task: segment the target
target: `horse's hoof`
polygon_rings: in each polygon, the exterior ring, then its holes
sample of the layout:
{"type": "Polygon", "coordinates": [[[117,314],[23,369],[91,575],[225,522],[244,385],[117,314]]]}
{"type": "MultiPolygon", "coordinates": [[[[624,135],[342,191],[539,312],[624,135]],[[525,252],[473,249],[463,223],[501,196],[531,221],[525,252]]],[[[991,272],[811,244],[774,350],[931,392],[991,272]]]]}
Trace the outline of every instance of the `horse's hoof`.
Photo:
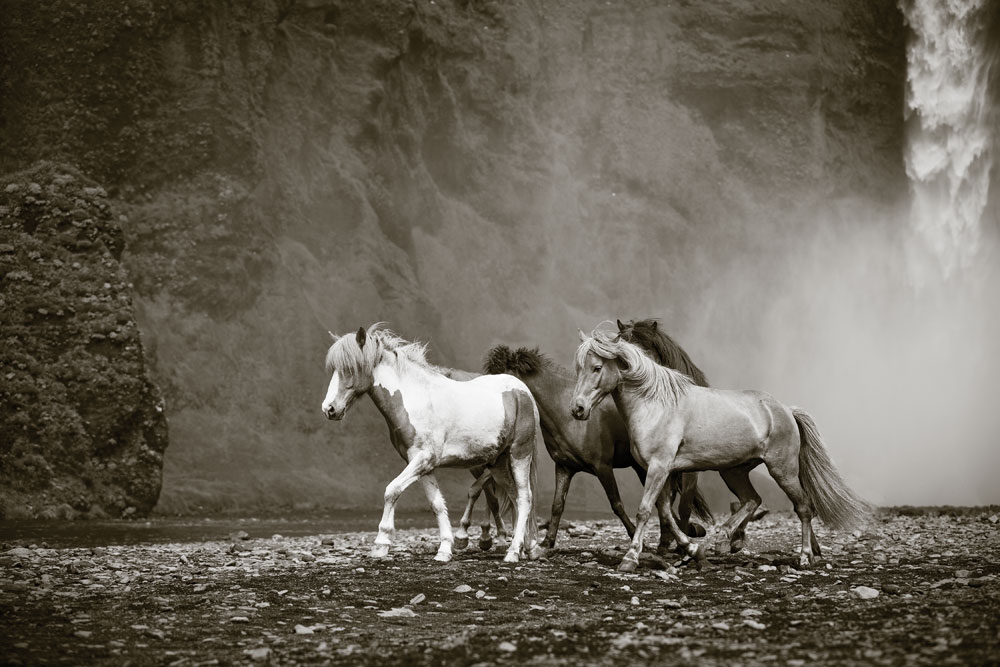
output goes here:
{"type": "Polygon", "coordinates": [[[638,567],[638,561],[627,556],[621,561],[618,567],[618,571],[625,572],[635,572],[638,567]]]}
{"type": "Polygon", "coordinates": [[[440,562],[450,562],[452,559],[452,554],[449,552],[445,552],[439,551],[435,556],[433,560],[440,562]]]}
{"type": "Polygon", "coordinates": [[[713,543],[711,547],[712,551],[717,555],[724,555],[729,553],[732,549],[732,543],[724,541],[723,539],[719,539],[719,540],[713,543]]]}
{"type": "Polygon", "coordinates": [[[800,554],[799,563],[800,569],[810,569],[814,562],[814,557],[810,554],[800,554]]]}
{"type": "Polygon", "coordinates": [[[769,509],[763,506],[759,506],[757,510],[752,514],[750,521],[757,521],[761,519],[769,513],[769,509]]]}
{"type": "Polygon", "coordinates": [[[745,541],[741,538],[737,538],[732,540],[729,546],[730,553],[737,553],[743,549],[745,545],[745,541]]]}
{"type": "Polygon", "coordinates": [[[513,563],[519,562],[519,557],[517,553],[513,551],[508,551],[505,555],[504,562],[513,563]]]}
{"type": "Polygon", "coordinates": [[[545,556],[546,552],[545,548],[540,545],[536,545],[530,549],[528,555],[529,560],[536,560],[541,558],[545,556]]]}
{"type": "Polygon", "coordinates": [[[389,545],[381,544],[376,544],[370,549],[369,556],[372,558],[383,559],[388,557],[389,553],[389,545]]]}
{"type": "Polygon", "coordinates": [[[493,546],[493,541],[491,537],[487,539],[479,541],[479,546],[480,550],[485,552],[491,550],[493,546]]]}
{"type": "Polygon", "coordinates": [[[555,545],[555,540],[554,536],[550,537],[548,536],[542,540],[541,544],[544,548],[549,549],[553,548],[555,545]]]}
{"type": "Polygon", "coordinates": [[[455,537],[454,540],[454,547],[459,550],[465,550],[468,546],[468,541],[469,543],[468,537],[455,537]]]}
{"type": "Polygon", "coordinates": [[[686,532],[687,536],[692,537],[699,538],[704,537],[707,533],[706,529],[698,523],[692,522],[688,526],[686,532]]]}

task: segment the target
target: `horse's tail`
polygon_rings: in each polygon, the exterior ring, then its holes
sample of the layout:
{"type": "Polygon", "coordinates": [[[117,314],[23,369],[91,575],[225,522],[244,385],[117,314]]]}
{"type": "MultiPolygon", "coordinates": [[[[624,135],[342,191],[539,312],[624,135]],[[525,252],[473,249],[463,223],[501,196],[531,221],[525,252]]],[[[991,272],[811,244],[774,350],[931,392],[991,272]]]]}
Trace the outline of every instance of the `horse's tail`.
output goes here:
{"type": "Polygon", "coordinates": [[[714,524],[715,520],[714,516],[705,497],[701,493],[700,488],[696,487],[692,501],[692,510],[694,515],[711,524],[714,524]]]}
{"type": "Polygon", "coordinates": [[[696,517],[701,519],[711,524],[715,522],[714,516],[706,499],[702,494],[697,484],[697,473],[682,473],[670,475],[671,490],[673,495],[681,494],[682,502],[684,502],[684,497],[682,493],[685,475],[694,475],[695,485],[693,494],[690,499],[692,514],[696,517]]]}
{"type": "Polygon", "coordinates": [[[810,415],[800,408],[792,407],[791,411],[798,426],[801,439],[799,455],[799,479],[815,510],[818,517],[831,527],[840,529],[852,527],[872,511],[871,506],[852,491],[846,484],[837,470],[824,445],[816,424],[810,415]]]}

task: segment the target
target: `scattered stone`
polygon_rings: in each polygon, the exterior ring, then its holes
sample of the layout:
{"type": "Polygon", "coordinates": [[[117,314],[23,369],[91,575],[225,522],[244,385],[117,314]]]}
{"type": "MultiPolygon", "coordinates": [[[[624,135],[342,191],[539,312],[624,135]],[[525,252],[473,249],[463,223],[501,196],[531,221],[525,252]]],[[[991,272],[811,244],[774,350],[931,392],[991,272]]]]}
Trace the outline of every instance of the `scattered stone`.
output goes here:
{"type": "Polygon", "coordinates": [[[472,592],[473,588],[466,584],[457,585],[453,590],[454,593],[465,593],[472,592]]]}
{"type": "Polygon", "coordinates": [[[252,661],[260,661],[267,660],[270,655],[270,649],[267,647],[258,647],[260,648],[250,649],[245,651],[245,654],[249,656],[252,661]]]}
{"type": "Polygon", "coordinates": [[[517,645],[511,642],[507,641],[502,641],[498,646],[498,650],[505,652],[515,652],[517,649],[517,645]]]}
{"type": "Polygon", "coordinates": [[[744,619],[743,624],[756,630],[764,630],[767,626],[764,624],[755,620],[747,618],[749,619],[744,619]]]}
{"type": "Polygon", "coordinates": [[[482,599],[486,596],[486,592],[483,590],[477,590],[475,594],[476,599],[482,599]]]}
{"type": "Polygon", "coordinates": [[[717,622],[712,624],[711,623],[711,627],[717,630],[722,631],[726,631],[730,630],[730,626],[724,622],[717,622]]]}
{"type": "Polygon", "coordinates": [[[415,596],[411,598],[408,604],[413,605],[417,605],[425,601],[426,597],[424,593],[420,593],[415,596]]]}
{"type": "Polygon", "coordinates": [[[410,607],[402,607],[400,608],[392,608],[386,611],[378,612],[378,616],[383,617],[416,617],[417,615],[410,607]]]}
{"type": "Polygon", "coordinates": [[[314,629],[311,627],[299,624],[294,625],[294,633],[300,635],[309,635],[314,634],[314,629]]]}
{"type": "Polygon", "coordinates": [[[246,616],[234,616],[229,619],[230,623],[249,623],[249,618],[246,616]]]}
{"type": "Polygon", "coordinates": [[[868,600],[876,598],[879,596],[879,591],[875,589],[865,586],[858,586],[851,589],[851,593],[856,597],[863,600],[868,600]]]}
{"type": "Polygon", "coordinates": [[[900,586],[892,583],[882,584],[881,591],[888,594],[898,594],[901,590],[900,586]]]}

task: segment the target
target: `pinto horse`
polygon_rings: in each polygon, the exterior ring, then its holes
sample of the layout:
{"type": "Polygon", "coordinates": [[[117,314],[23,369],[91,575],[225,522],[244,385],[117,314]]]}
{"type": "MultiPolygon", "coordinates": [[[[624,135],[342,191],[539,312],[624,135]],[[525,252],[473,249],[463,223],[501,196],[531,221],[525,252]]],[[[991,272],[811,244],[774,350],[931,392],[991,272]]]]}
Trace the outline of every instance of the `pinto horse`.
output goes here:
{"type": "MultiPolygon", "coordinates": [[[[609,393],[626,423],[637,459],[648,471],[632,542],[618,569],[631,572],[637,568],[643,535],[654,503],[672,474],[679,472],[728,469],[761,460],[791,501],[803,528],[799,564],[807,568],[821,551],[811,525],[813,513],[833,528],[846,528],[861,519],[871,508],[848,488],[833,465],[812,418],[803,410],[783,405],[768,394],[757,391],[727,391],[697,386],[688,376],[653,362],[639,347],[597,329],[589,337],[580,330],[581,342],[575,356],[577,382],[570,408],[574,417],[584,421],[609,393]]],[[[666,518],[678,544],[692,557],[704,558],[702,551],[681,532],[671,513],[667,513],[666,518]]]]}
{"type": "Polygon", "coordinates": [[[386,488],[379,531],[370,555],[379,559],[388,556],[394,530],[394,512],[399,496],[414,482],[420,480],[438,521],[441,541],[435,560],[448,562],[452,557],[453,536],[444,499],[433,472],[440,467],[474,468],[478,466],[485,469],[474,486],[481,488],[491,477],[516,509],[513,537],[503,560],[516,563],[521,557],[537,558],[543,551],[537,544],[537,525],[533,512],[537,473],[535,458],[536,444],[542,440],[537,408],[528,388],[518,379],[509,375],[483,376],[460,383],[426,361],[426,345],[406,341],[376,323],[367,330],[359,328],[355,335],[336,336],[326,355],[327,370],[333,374],[321,409],[329,419],[340,420],[358,397],[367,393],[388,423],[392,444],[408,465],[386,488]]]}
{"type": "MultiPolygon", "coordinates": [[[[667,334],[659,327],[656,318],[625,322],[617,321],[619,339],[639,346],[658,363],[685,374],[698,386],[709,387],[707,377],[691,360],[685,351],[667,334]]],[[[745,544],[745,527],[748,522],[759,520],[770,511],[762,505],[762,500],[750,481],[750,473],[761,461],[753,461],[742,466],[718,471],[721,477],[733,494],[737,496],[740,506],[722,526],[719,535],[729,539],[728,546],[720,539],[715,546],[718,553],[726,551],[739,552],[745,544]]]]}
{"type": "MultiPolygon", "coordinates": [[[[613,405],[606,404],[598,408],[594,418],[585,424],[573,419],[566,406],[572,395],[574,378],[572,374],[535,349],[522,348],[514,350],[499,344],[488,351],[483,370],[489,374],[506,373],[516,376],[528,386],[539,408],[545,446],[555,465],[555,489],[549,525],[543,546],[550,548],[554,546],[570,483],[576,473],[585,472],[595,475],[603,487],[614,513],[621,520],[630,538],[635,533],[635,527],[623,506],[613,469],[633,467],[641,482],[645,483],[646,471],[631,454],[629,436],[623,420],[613,405]]],[[[692,510],[702,519],[713,521],[707,504],[698,491],[696,475],[686,475],[682,483],[679,524],[693,536],[702,536],[706,533],[700,525],[687,523],[692,510]]],[[[671,535],[662,512],[669,512],[669,504],[661,508],[661,526],[660,551],[669,547],[671,535]]]]}

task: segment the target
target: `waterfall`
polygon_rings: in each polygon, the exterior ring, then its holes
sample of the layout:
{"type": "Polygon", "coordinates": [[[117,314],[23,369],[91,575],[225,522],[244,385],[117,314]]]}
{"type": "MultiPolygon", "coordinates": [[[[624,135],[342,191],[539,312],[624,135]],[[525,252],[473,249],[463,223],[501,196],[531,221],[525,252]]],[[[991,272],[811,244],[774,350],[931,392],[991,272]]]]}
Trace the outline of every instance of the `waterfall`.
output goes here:
{"type": "Polygon", "coordinates": [[[992,102],[988,94],[988,84],[995,62],[988,50],[988,12],[1000,11],[1000,3],[993,0],[901,0],[900,6],[911,32],[907,48],[906,120],[907,125],[906,169],[912,188],[911,220],[918,234],[926,241],[937,258],[946,277],[971,264],[975,257],[981,236],[981,226],[989,195],[990,177],[996,144],[992,102]]]}

